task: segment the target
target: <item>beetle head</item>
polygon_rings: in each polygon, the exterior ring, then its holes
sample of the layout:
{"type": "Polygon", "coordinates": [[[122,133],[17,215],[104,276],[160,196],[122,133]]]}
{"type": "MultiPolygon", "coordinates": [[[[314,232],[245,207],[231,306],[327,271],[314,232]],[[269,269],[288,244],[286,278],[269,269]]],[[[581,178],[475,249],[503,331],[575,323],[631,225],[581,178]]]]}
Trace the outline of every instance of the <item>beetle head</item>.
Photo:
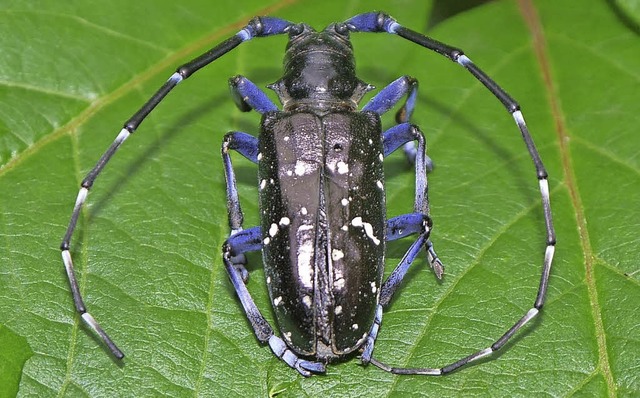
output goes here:
{"type": "Polygon", "coordinates": [[[330,105],[332,109],[345,107],[350,110],[355,110],[358,103],[366,92],[374,88],[357,78],[355,70],[355,60],[348,30],[344,24],[331,24],[323,31],[317,32],[305,24],[292,26],[284,60],[284,76],[278,81],[268,87],[276,91],[286,110],[305,108],[323,109],[330,105]]]}

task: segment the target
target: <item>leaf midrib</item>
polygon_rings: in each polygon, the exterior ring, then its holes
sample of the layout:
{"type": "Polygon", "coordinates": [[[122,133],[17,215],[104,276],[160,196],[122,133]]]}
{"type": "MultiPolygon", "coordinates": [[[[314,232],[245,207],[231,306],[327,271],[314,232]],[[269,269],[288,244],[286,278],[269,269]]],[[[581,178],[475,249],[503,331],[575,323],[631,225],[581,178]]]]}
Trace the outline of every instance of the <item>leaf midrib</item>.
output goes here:
{"type": "Polygon", "coordinates": [[[610,397],[616,397],[616,387],[608,356],[605,330],[602,318],[602,310],[600,306],[594,272],[595,262],[581,196],[578,187],[570,152],[568,145],[569,138],[564,117],[565,113],[555,95],[558,91],[555,85],[547,51],[547,44],[544,36],[543,29],[539,16],[531,0],[519,0],[518,5],[524,20],[531,34],[533,47],[542,75],[554,124],[559,145],[562,168],[564,172],[564,180],[568,189],[575,213],[579,237],[584,257],[586,283],[594,324],[598,349],[599,367],[607,384],[608,391],[610,397]]]}

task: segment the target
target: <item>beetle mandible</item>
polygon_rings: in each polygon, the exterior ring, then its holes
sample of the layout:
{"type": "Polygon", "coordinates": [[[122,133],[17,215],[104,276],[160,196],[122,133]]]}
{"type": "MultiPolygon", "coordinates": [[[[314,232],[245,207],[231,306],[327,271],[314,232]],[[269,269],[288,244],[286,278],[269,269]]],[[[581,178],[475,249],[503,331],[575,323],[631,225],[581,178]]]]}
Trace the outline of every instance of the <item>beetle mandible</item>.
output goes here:
{"type": "Polygon", "coordinates": [[[223,263],[258,340],[269,345],[275,355],[304,376],[325,372],[325,364],[359,351],[362,362],[396,374],[444,375],[500,349],[521,328],[541,311],[545,299],[556,242],[552,221],[547,174],[517,103],[461,51],[403,26],[384,12],[364,13],[316,32],[306,24],[297,24],[274,17],[256,17],[232,37],[179,68],[153,96],[124,125],[112,144],[83,180],[60,248],[77,312],[98,335],[118,360],[125,356],[85,307],[75,276],[69,244],[91,185],[120,146],[176,85],[242,43],[256,37],[288,34],[283,77],[268,87],[276,92],[282,104],[281,111],[257,85],[239,75],[229,81],[234,101],[242,111],[257,110],[262,116],[259,138],[243,132],[229,132],[222,143],[230,233],[222,248],[223,263]],[[516,122],[535,167],[540,189],[546,230],[546,246],[540,283],[533,306],[490,346],[441,368],[395,368],[372,357],[375,340],[382,320],[382,309],[388,304],[415,258],[424,249],[431,267],[439,279],[445,270],[430,241],[431,227],[426,173],[431,166],[422,131],[409,121],[415,105],[418,82],[406,75],[389,84],[358,111],[359,102],[372,87],[356,77],[355,61],[349,35],[354,32],[383,32],[394,34],[444,56],[464,67],[503,104],[516,122]],[[415,195],[413,212],[386,220],[383,158],[401,147],[415,167],[415,195]],[[234,150],[258,165],[261,226],[245,229],[229,151],[234,150]],[[281,338],[260,313],[245,284],[248,275],[244,253],[262,250],[269,293],[281,338]],[[413,235],[417,236],[397,268],[383,281],[385,242],[413,235]],[[404,103],[396,115],[397,124],[384,132],[379,117],[404,99],[404,103]]]}

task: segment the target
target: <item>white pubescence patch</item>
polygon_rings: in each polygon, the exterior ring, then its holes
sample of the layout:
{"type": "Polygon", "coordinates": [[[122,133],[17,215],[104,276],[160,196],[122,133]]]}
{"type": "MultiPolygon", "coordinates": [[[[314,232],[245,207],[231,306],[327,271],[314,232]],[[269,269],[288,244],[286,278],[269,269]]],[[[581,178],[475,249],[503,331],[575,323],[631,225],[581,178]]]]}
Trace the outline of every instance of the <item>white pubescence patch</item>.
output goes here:
{"type": "Polygon", "coordinates": [[[379,187],[377,188],[384,189],[383,183],[379,180],[376,183],[376,185],[379,187]]]}
{"type": "Polygon", "coordinates": [[[296,238],[298,242],[301,242],[297,251],[297,258],[298,274],[301,282],[305,288],[311,288],[313,285],[313,280],[314,274],[312,260],[314,252],[314,240],[305,232],[313,229],[313,225],[301,225],[297,231],[296,238]]]}
{"type": "Polygon", "coordinates": [[[271,277],[269,276],[267,276],[266,283],[269,284],[271,283],[271,277]]]}
{"type": "Polygon", "coordinates": [[[373,228],[371,224],[363,221],[361,217],[356,217],[351,221],[351,225],[355,227],[363,227],[366,234],[373,242],[376,246],[380,244],[380,240],[374,235],[373,228]]]}
{"type": "Polygon", "coordinates": [[[351,326],[352,330],[356,331],[354,330],[358,330],[359,326],[357,323],[355,323],[351,326]]]}
{"type": "Polygon", "coordinates": [[[340,315],[342,312],[342,306],[339,305],[335,307],[334,312],[335,315],[340,315]]]}
{"type": "Polygon", "coordinates": [[[346,225],[344,225],[340,228],[344,231],[348,231],[348,226],[346,225]]]}
{"type": "Polygon", "coordinates": [[[91,326],[95,331],[99,330],[99,327],[97,323],[93,317],[87,312],[86,312],[81,315],[81,316],[85,322],[91,326]]]}
{"type": "Polygon", "coordinates": [[[377,286],[375,281],[373,282],[371,282],[372,293],[374,293],[375,294],[377,290],[377,286]]]}
{"type": "Polygon", "coordinates": [[[273,301],[274,306],[278,306],[282,301],[282,296],[277,296],[279,297],[276,297],[273,301]]]}
{"type": "Polygon", "coordinates": [[[282,139],[286,142],[288,142],[290,138],[289,136],[286,136],[282,139]]]}
{"type": "Polygon", "coordinates": [[[274,185],[274,180],[272,177],[269,181],[270,184],[273,185],[274,185]]]}
{"type": "Polygon", "coordinates": [[[176,84],[180,83],[183,79],[182,75],[178,72],[176,72],[172,74],[168,80],[168,81],[173,82],[176,84]]]}
{"type": "Polygon", "coordinates": [[[300,210],[300,214],[303,215],[307,215],[308,213],[307,209],[305,208],[307,207],[302,207],[300,210]]]}
{"type": "Polygon", "coordinates": [[[512,115],[514,119],[519,126],[525,125],[525,121],[523,116],[520,110],[514,111],[512,115]]]}
{"type": "Polygon", "coordinates": [[[344,258],[344,253],[342,250],[336,249],[332,249],[332,260],[336,261],[341,259],[344,258]]]}
{"type": "Polygon", "coordinates": [[[549,187],[547,179],[546,178],[544,179],[539,180],[539,185],[542,196],[547,200],[548,200],[549,196],[549,187]]]}
{"type": "Polygon", "coordinates": [[[341,203],[343,206],[347,206],[349,204],[349,200],[347,198],[343,198],[341,201],[341,203]]]}
{"type": "Polygon", "coordinates": [[[302,160],[297,160],[294,168],[294,172],[297,176],[301,176],[309,174],[313,172],[316,168],[316,164],[311,162],[307,162],[302,160]]]}
{"type": "Polygon", "coordinates": [[[460,65],[465,66],[474,63],[465,55],[460,55],[457,60],[457,61],[460,65]]]}
{"type": "Polygon", "coordinates": [[[269,237],[265,237],[263,240],[263,244],[266,245],[268,245],[270,243],[270,239],[269,237]]]}
{"type": "Polygon", "coordinates": [[[310,296],[309,295],[305,295],[303,299],[303,302],[309,309],[312,305],[312,300],[310,296]]]}
{"type": "Polygon", "coordinates": [[[345,286],[345,279],[342,277],[340,277],[334,280],[334,282],[333,287],[337,289],[343,289],[345,286]]]}
{"type": "Polygon", "coordinates": [[[287,340],[291,340],[292,333],[290,332],[286,332],[285,331],[284,336],[287,340]]]}
{"type": "Polygon", "coordinates": [[[114,141],[119,145],[123,142],[129,137],[131,133],[125,128],[123,128],[119,133],[115,139],[114,141]]]}
{"type": "Polygon", "coordinates": [[[384,155],[381,153],[379,153],[379,160],[382,161],[384,160],[384,155]]]}
{"type": "Polygon", "coordinates": [[[88,189],[84,187],[81,187],[76,198],[75,207],[79,207],[80,206],[85,202],[86,198],[88,195],[88,189]]]}
{"type": "Polygon", "coordinates": [[[349,172],[349,168],[348,164],[342,161],[339,161],[337,164],[337,172],[340,174],[345,174],[349,172]]]}
{"type": "Polygon", "coordinates": [[[280,219],[279,224],[281,226],[288,226],[290,224],[290,220],[289,218],[285,216],[280,219]]]}
{"type": "Polygon", "coordinates": [[[270,226],[269,230],[269,234],[272,238],[273,237],[278,233],[278,226],[276,223],[272,223],[270,226]]]}
{"type": "Polygon", "coordinates": [[[262,153],[259,152],[257,155],[257,160],[259,161],[261,160],[263,156],[262,153]]]}
{"type": "Polygon", "coordinates": [[[259,188],[261,189],[261,190],[265,188],[267,183],[266,179],[262,179],[260,182],[259,188]]]}
{"type": "Polygon", "coordinates": [[[371,146],[373,144],[373,140],[370,138],[369,140],[368,138],[368,142],[371,146]]]}
{"type": "Polygon", "coordinates": [[[70,278],[72,277],[73,273],[72,268],[73,270],[73,265],[71,257],[69,250],[64,250],[61,252],[66,271],[70,278]]]}
{"type": "Polygon", "coordinates": [[[291,176],[293,175],[293,171],[291,170],[287,170],[286,172],[287,176],[291,176]]]}

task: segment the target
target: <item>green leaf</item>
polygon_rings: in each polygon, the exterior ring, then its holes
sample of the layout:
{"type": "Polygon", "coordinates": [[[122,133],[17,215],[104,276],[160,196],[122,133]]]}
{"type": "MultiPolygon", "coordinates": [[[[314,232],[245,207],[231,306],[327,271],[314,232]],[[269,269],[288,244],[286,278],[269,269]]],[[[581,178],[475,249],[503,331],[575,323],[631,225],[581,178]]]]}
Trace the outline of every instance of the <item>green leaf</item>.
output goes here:
{"type": "MultiPolygon", "coordinates": [[[[545,307],[540,317],[524,328],[500,353],[446,377],[394,376],[352,359],[330,365],[326,376],[302,378],[256,341],[221,264],[220,247],[228,233],[220,143],[226,131],[258,132],[259,115],[238,112],[228,94],[226,78],[241,73],[263,87],[279,78],[286,37],[252,40],[179,85],[121,148],[94,185],[72,241],[72,254],[87,307],[127,355],[122,364],[115,361],[75,313],[58,247],[67,225],[79,184],[119,131],[122,124],[181,64],[235,33],[254,15],[270,14],[320,27],[364,11],[383,8],[406,26],[423,32],[430,19],[430,1],[313,2],[309,0],[221,2],[201,1],[146,1],[3,3],[0,19],[0,237],[0,320],[34,351],[22,369],[18,393],[22,396],[349,396],[571,396],[636,396],[640,393],[639,290],[640,137],[637,133],[640,41],[607,1],[590,0],[579,8],[572,0],[491,2],[441,21],[426,34],[461,48],[519,102],[550,176],[551,198],[558,244],[545,307]]],[[[456,64],[392,35],[353,34],[360,78],[380,88],[404,73],[420,79],[421,89],[413,121],[424,130],[436,168],[429,177],[435,246],[447,269],[443,282],[438,282],[420,257],[384,317],[374,356],[395,366],[440,367],[491,344],[531,307],[537,292],[545,244],[545,232],[535,171],[512,119],[483,86],[456,64]]],[[[388,216],[411,211],[415,176],[400,154],[387,158],[388,216]]],[[[246,226],[258,223],[256,172],[253,164],[234,156],[246,226]]],[[[248,287],[263,312],[272,320],[259,254],[249,256],[251,276],[248,287]]],[[[388,245],[387,273],[391,271],[411,242],[406,240],[388,245]]],[[[9,352],[13,339],[1,340],[0,351],[9,352]]],[[[385,127],[393,125],[392,114],[385,117],[385,127]]]]}
{"type": "Polygon", "coordinates": [[[618,9],[619,14],[623,20],[629,24],[633,28],[637,31],[640,30],[640,0],[616,0],[612,3],[614,3],[618,9]]]}
{"type": "Polygon", "coordinates": [[[27,342],[26,338],[18,335],[3,325],[0,325],[0,347],[2,347],[2,351],[0,351],[0,381],[2,381],[2,390],[0,390],[0,397],[8,397],[15,396],[18,390],[24,364],[33,354],[33,353],[27,342]]]}

